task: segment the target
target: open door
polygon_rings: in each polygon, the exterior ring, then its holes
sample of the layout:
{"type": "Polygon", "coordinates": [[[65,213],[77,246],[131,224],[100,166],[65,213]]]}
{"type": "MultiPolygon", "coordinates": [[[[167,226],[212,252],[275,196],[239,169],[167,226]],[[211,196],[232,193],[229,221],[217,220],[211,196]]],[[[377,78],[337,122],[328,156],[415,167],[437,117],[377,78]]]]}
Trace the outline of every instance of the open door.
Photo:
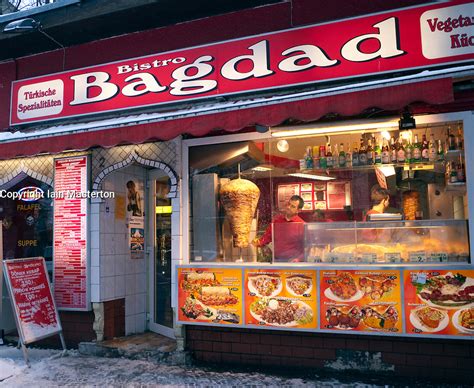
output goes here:
{"type": "Polygon", "coordinates": [[[152,170],[149,174],[148,186],[149,220],[149,267],[150,285],[149,290],[150,312],[149,329],[154,332],[173,338],[175,337],[174,330],[173,313],[171,305],[172,282],[171,281],[172,266],[171,245],[171,218],[172,212],[171,199],[166,198],[170,187],[169,178],[162,170],[152,170]]]}

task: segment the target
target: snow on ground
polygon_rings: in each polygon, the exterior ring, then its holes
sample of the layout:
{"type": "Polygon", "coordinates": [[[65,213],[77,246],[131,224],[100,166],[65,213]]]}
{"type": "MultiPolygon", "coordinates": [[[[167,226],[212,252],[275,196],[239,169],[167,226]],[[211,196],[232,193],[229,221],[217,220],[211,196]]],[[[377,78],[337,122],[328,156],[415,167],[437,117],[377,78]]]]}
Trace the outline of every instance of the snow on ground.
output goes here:
{"type": "Polygon", "coordinates": [[[305,379],[294,377],[276,376],[260,372],[213,370],[208,368],[161,365],[152,361],[131,360],[120,358],[106,358],[83,356],[74,351],[69,351],[65,357],[60,357],[60,350],[29,349],[31,368],[26,367],[21,350],[12,347],[0,346],[0,387],[57,387],[72,386],[101,387],[108,386],[135,387],[158,386],[162,387],[181,386],[220,386],[224,387],[239,386],[295,386],[302,387],[306,386],[341,387],[377,387],[377,385],[371,385],[353,382],[342,384],[335,379],[305,379]]]}

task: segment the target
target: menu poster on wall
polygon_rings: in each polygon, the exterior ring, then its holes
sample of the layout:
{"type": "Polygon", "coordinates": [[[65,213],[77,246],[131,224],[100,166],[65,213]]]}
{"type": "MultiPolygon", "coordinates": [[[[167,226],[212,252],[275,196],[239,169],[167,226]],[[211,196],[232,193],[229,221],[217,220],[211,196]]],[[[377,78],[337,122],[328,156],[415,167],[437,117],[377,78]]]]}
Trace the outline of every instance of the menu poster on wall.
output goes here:
{"type": "Polygon", "coordinates": [[[10,294],[16,317],[17,326],[23,344],[28,344],[55,334],[59,334],[62,330],[57,312],[52,295],[48,278],[45,262],[42,257],[25,259],[7,260],[3,262],[5,277],[10,294]]]}
{"type": "Polygon", "coordinates": [[[56,159],[54,163],[54,190],[56,194],[54,198],[54,240],[53,244],[54,282],[54,296],[59,309],[68,310],[89,310],[87,287],[87,218],[88,200],[86,195],[88,188],[88,156],[82,156],[66,158],[56,159]]]}
{"type": "Polygon", "coordinates": [[[448,270],[427,269],[423,270],[405,270],[404,274],[406,330],[406,334],[454,335],[463,336],[474,335],[474,270],[448,270]]]}
{"type": "Polygon", "coordinates": [[[239,268],[190,268],[178,268],[178,321],[188,323],[201,323],[223,325],[242,325],[242,270],[239,268]]]}
{"type": "Polygon", "coordinates": [[[266,327],[301,329],[317,328],[317,293],[316,270],[260,269],[246,269],[244,278],[245,296],[245,324],[266,327]]]}
{"type": "Polygon", "coordinates": [[[327,182],[327,203],[328,209],[341,210],[346,206],[351,206],[351,189],[350,182],[327,182]]]}
{"type": "Polygon", "coordinates": [[[320,328],[324,330],[353,331],[388,333],[402,333],[402,312],[400,271],[396,270],[320,270],[320,328]]]}

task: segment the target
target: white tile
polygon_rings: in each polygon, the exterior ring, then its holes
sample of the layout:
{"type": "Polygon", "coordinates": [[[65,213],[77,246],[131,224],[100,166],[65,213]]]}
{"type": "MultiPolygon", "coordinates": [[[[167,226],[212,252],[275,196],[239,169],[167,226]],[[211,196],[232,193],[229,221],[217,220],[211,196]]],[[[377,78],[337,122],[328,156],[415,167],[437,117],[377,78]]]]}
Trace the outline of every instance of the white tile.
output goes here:
{"type": "Polygon", "coordinates": [[[134,274],[134,260],[131,259],[129,254],[127,255],[125,255],[125,274],[134,274]]]}
{"type": "Polygon", "coordinates": [[[98,284],[91,284],[91,302],[100,302],[100,285],[98,284]]]}
{"type": "Polygon", "coordinates": [[[115,276],[115,297],[117,298],[121,298],[125,296],[125,276],[115,276]]]}
{"type": "Polygon", "coordinates": [[[123,255],[115,255],[115,275],[117,276],[124,275],[125,273],[125,256],[123,255]]]}
{"type": "Polygon", "coordinates": [[[92,232],[94,231],[91,231],[90,240],[90,245],[91,249],[99,249],[100,247],[100,236],[98,231],[92,232]]]}
{"type": "Polygon", "coordinates": [[[126,275],[125,276],[125,291],[127,296],[132,295],[134,295],[136,292],[136,283],[135,281],[136,279],[134,274],[128,274],[126,275]]]}
{"type": "Polygon", "coordinates": [[[93,268],[91,265],[91,284],[94,285],[99,285],[100,283],[100,267],[94,266],[93,268]]]}
{"type": "Polygon", "coordinates": [[[146,293],[139,293],[141,294],[136,294],[136,307],[135,311],[137,314],[140,313],[145,313],[146,311],[146,293]]]}
{"type": "Polygon", "coordinates": [[[115,251],[115,236],[110,233],[105,234],[107,235],[100,236],[102,237],[101,244],[101,254],[106,255],[113,255],[115,251]]]}
{"type": "Polygon", "coordinates": [[[133,334],[136,332],[136,320],[135,315],[130,315],[132,316],[127,316],[125,319],[125,333],[126,335],[133,334]]]}
{"type": "Polygon", "coordinates": [[[171,251],[172,257],[181,257],[181,237],[179,236],[172,236],[171,239],[171,251]]]}
{"type": "Polygon", "coordinates": [[[91,232],[95,232],[95,231],[99,232],[100,230],[100,215],[98,212],[96,213],[91,214],[91,232]]]}
{"type": "Polygon", "coordinates": [[[104,300],[110,300],[115,298],[115,278],[116,277],[112,276],[111,277],[103,278],[102,281],[105,287],[104,292],[106,293],[103,297],[104,300]]]}
{"type": "Polygon", "coordinates": [[[135,329],[137,333],[142,333],[145,331],[146,323],[146,314],[142,313],[143,314],[138,314],[135,316],[136,320],[136,324],[135,329]]]}
{"type": "Polygon", "coordinates": [[[135,275],[136,277],[136,293],[141,293],[146,292],[147,285],[146,278],[146,274],[144,273],[140,273],[135,275]]]}
{"type": "Polygon", "coordinates": [[[100,265],[100,250],[98,249],[91,249],[91,267],[99,267],[100,265]]]}
{"type": "Polygon", "coordinates": [[[135,295],[125,296],[125,315],[127,316],[134,315],[136,312],[136,302],[135,295]]]}

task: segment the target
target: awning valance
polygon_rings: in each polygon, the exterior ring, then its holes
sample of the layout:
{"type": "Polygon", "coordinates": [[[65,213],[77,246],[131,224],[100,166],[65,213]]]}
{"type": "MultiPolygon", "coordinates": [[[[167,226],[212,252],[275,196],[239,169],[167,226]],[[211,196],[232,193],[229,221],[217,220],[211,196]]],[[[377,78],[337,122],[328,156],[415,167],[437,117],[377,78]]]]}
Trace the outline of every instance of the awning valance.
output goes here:
{"type": "MultiPolygon", "coordinates": [[[[276,126],[290,118],[305,122],[315,121],[330,113],[335,113],[341,116],[352,116],[357,115],[369,108],[376,107],[387,111],[400,110],[411,103],[420,102],[432,105],[448,104],[454,101],[452,78],[444,78],[413,82],[406,82],[396,85],[374,86],[352,90],[339,90],[333,93],[320,93],[316,96],[306,93],[258,99],[208,106],[204,109],[196,108],[180,114],[161,114],[161,117],[141,119],[108,121],[74,124],[77,128],[65,134],[53,128],[18,135],[12,133],[12,140],[3,134],[3,140],[0,144],[0,159],[6,159],[43,153],[56,153],[68,150],[84,150],[95,146],[110,147],[120,144],[136,144],[151,141],[172,139],[182,134],[188,134],[194,136],[203,136],[216,129],[234,132],[253,125],[276,126]],[[99,129],[104,122],[109,125],[102,125],[105,129],[99,129]],[[150,122],[140,123],[147,120],[150,122]]],[[[352,84],[346,88],[353,88],[352,84]]]]}

